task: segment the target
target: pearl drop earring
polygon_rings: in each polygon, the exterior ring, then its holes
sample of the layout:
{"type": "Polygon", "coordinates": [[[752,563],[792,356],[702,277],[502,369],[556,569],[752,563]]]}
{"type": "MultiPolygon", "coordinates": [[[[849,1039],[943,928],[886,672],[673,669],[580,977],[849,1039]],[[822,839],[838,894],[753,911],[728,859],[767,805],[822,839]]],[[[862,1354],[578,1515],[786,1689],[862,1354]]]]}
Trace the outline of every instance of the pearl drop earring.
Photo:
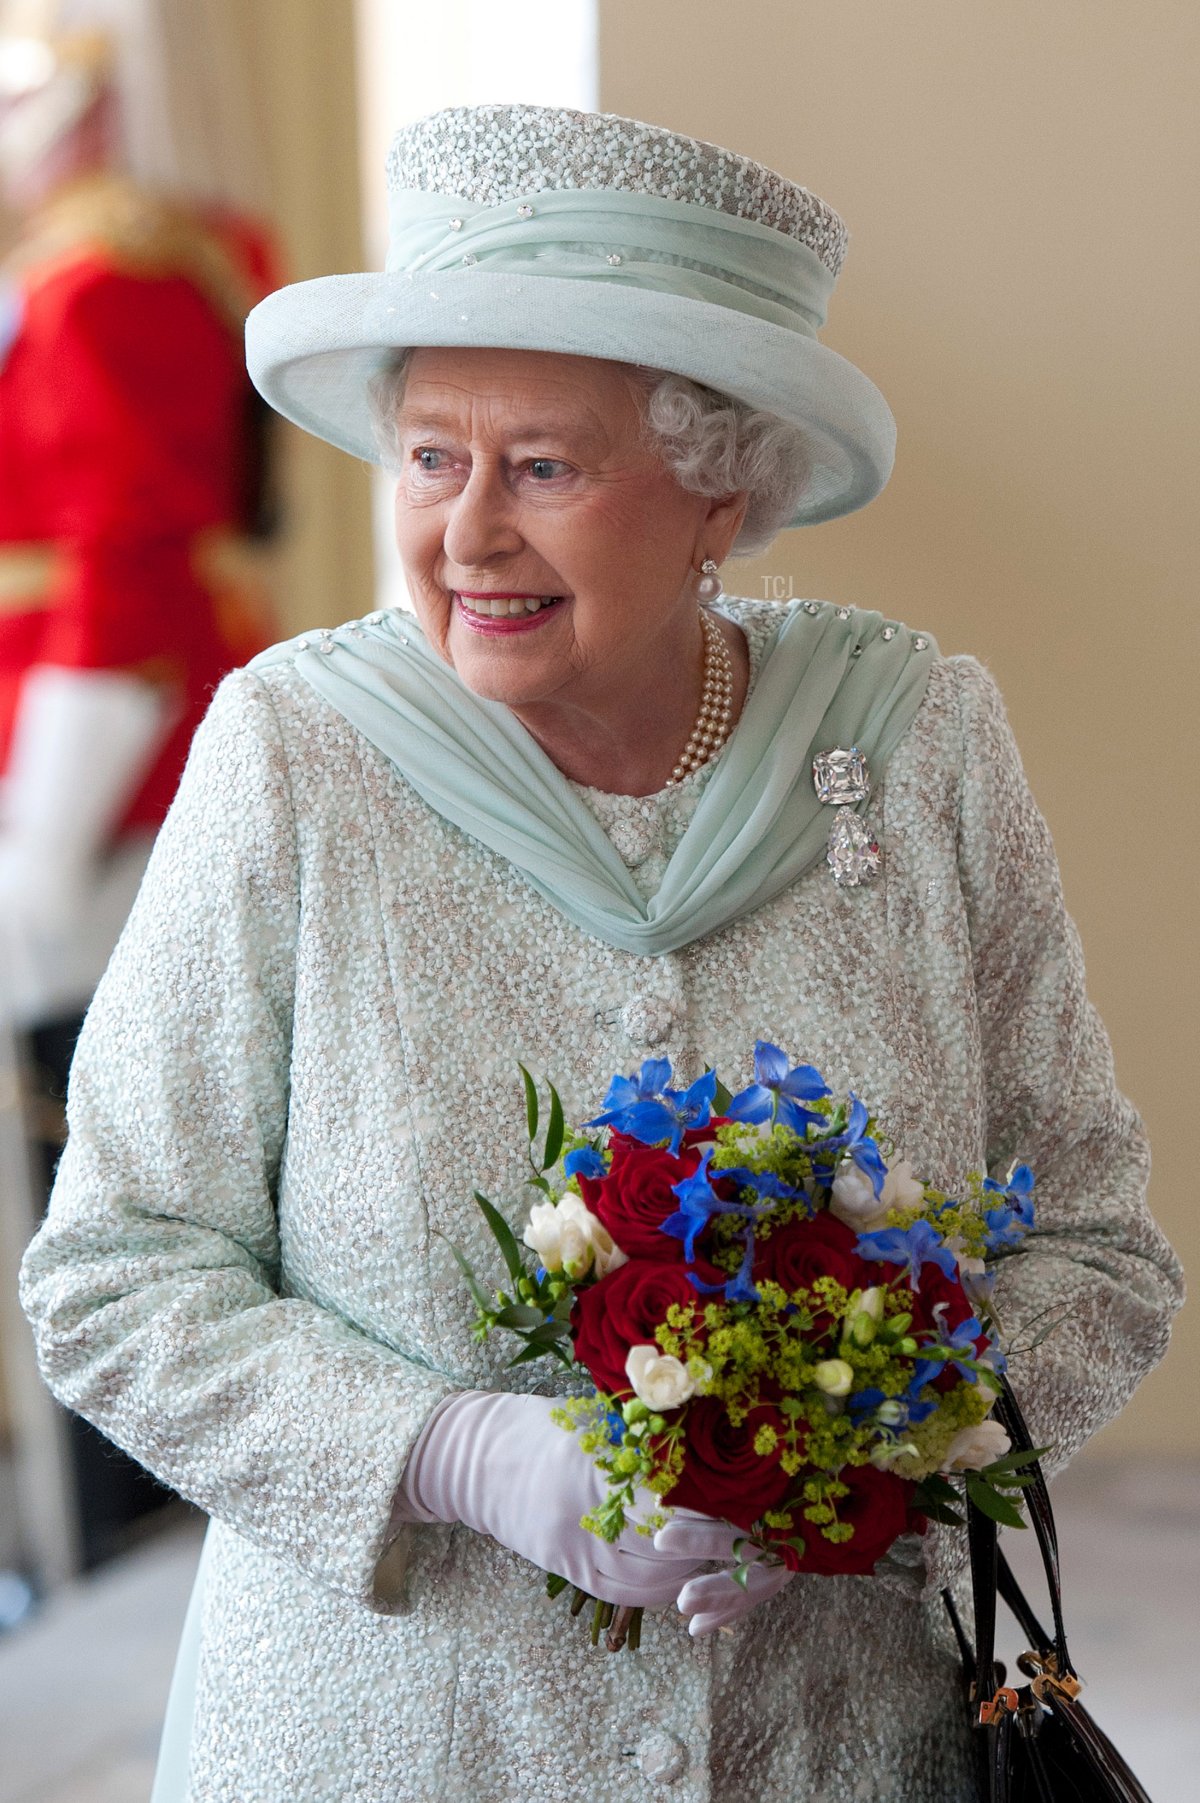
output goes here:
{"type": "Polygon", "coordinates": [[[712,558],[704,558],[701,567],[701,579],[698,585],[697,593],[700,604],[707,604],[716,600],[722,592],[722,586],[718,571],[718,566],[712,558]]]}

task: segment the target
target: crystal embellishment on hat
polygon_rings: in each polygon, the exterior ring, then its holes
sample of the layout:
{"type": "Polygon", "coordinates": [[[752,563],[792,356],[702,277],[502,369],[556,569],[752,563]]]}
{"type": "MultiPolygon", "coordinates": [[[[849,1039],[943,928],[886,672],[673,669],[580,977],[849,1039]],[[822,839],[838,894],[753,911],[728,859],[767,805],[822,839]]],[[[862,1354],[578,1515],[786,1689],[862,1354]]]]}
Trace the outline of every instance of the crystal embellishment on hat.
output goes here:
{"type": "Polygon", "coordinates": [[[617,116],[535,105],[498,103],[446,109],[402,128],[394,140],[386,163],[389,192],[443,193],[451,205],[464,201],[491,208],[512,201],[534,205],[539,190],[614,189],[686,202],[757,222],[805,244],[835,278],[841,269],[848,240],[845,224],[830,205],[792,181],[743,155],[666,128],[617,116]]]}
{"type": "Polygon", "coordinates": [[[881,868],[882,856],[878,842],[858,814],[846,812],[838,815],[830,832],[826,856],[838,887],[856,887],[872,879],[881,868]]]}
{"type": "Polygon", "coordinates": [[[865,756],[856,745],[847,750],[839,748],[817,754],[813,761],[813,781],[818,800],[827,805],[840,806],[853,805],[868,798],[870,791],[869,774],[865,756]]]}

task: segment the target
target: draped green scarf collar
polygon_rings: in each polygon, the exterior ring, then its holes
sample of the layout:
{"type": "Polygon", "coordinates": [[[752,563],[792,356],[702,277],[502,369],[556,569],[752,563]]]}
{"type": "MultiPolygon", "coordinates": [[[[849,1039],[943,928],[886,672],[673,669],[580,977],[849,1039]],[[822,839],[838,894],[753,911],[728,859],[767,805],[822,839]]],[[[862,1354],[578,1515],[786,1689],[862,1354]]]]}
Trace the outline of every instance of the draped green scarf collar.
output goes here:
{"type": "MultiPolygon", "coordinates": [[[[304,679],[386,756],[428,805],[453,825],[512,863],[533,887],[586,933],[632,953],[661,956],[714,932],[770,901],[823,857],[833,811],[816,800],[811,765],[817,751],[856,745],[865,753],[873,784],[919,708],[937,646],[872,612],[794,601],[780,608],[778,629],[762,654],[757,680],[652,899],[644,899],[603,828],[573,787],[506,706],[477,698],[430,647],[414,617],[395,609],[323,636],[320,649],[284,646],[253,661],[252,669],[290,653],[304,679]]],[[[723,610],[737,619],[736,601],[723,610]]]]}

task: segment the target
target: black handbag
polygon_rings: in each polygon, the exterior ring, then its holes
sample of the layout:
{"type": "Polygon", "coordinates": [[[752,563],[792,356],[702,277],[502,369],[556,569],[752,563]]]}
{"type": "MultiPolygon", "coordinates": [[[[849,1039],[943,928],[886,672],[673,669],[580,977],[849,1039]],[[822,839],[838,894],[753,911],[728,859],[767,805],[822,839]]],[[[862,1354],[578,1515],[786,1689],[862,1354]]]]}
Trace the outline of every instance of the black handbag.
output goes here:
{"type": "MultiPolygon", "coordinates": [[[[968,1527],[975,1624],[975,1647],[970,1645],[949,1591],[942,1591],[961,1654],[969,1720],[976,1749],[981,1803],[1151,1803],[1146,1790],[1079,1700],[1080,1681],[1069,1655],[1062,1614],[1056,1530],[1046,1483],[1037,1462],[1027,1467],[1033,1477],[1024,1494],[1044,1567],[1052,1612],[1053,1632],[1048,1634],[1038,1621],[997,1543],[997,1524],[968,1500],[968,1527]],[[997,1595],[1009,1606],[1029,1645],[1016,1662],[1030,1682],[1012,1687],[994,1654],[997,1595]]],[[[1032,1451],[1032,1442],[1013,1393],[1005,1381],[994,1412],[1016,1449],[1032,1451]]]]}

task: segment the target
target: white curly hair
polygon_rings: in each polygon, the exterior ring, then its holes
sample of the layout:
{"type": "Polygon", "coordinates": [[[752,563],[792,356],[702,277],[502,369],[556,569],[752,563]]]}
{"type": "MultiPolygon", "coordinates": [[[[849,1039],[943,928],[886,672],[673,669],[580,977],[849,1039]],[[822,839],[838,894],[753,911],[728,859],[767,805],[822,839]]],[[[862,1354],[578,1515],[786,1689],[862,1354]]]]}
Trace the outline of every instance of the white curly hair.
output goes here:
{"type": "MultiPolygon", "coordinates": [[[[628,365],[642,396],[644,440],[685,490],[709,497],[745,491],[750,495],[746,515],[729,554],[737,558],[764,552],[795,512],[807,484],[809,468],[804,433],[775,416],[687,378],[660,370],[628,365]]],[[[411,352],[403,349],[368,384],[373,427],[384,468],[397,473],[401,457],[396,424],[411,352]]]]}

